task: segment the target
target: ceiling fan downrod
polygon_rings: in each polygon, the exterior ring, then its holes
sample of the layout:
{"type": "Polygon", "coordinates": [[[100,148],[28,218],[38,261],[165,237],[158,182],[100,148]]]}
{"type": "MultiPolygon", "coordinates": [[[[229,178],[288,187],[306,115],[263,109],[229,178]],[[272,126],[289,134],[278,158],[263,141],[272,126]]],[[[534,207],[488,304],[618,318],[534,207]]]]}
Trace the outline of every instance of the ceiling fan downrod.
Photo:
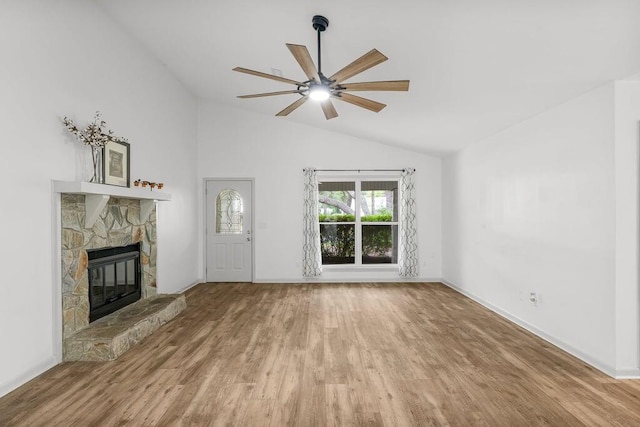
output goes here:
{"type": "Polygon", "coordinates": [[[312,23],[313,27],[317,32],[317,40],[318,60],[317,66],[318,70],[317,70],[321,80],[322,81],[318,83],[324,83],[324,77],[321,71],[321,32],[325,31],[329,24],[329,20],[325,17],[320,15],[315,15],[312,19],[312,23]]]}

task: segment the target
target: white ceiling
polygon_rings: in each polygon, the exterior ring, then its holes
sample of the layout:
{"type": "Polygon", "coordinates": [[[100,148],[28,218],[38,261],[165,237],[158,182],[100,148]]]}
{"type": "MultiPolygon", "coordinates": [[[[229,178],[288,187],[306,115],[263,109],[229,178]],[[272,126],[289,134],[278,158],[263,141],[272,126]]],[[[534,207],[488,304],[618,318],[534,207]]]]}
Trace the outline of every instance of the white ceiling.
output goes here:
{"type": "Polygon", "coordinates": [[[338,101],[334,102],[340,117],[326,122],[320,107],[309,102],[285,118],[272,117],[276,120],[296,122],[436,155],[444,155],[478,141],[611,80],[622,79],[640,72],[640,1],[636,0],[327,0],[320,2],[293,0],[99,0],[110,15],[145,46],[198,97],[266,114],[273,115],[298,98],[296,94],[256,99],[237,99],[235,95],[295,89],[287,84],[231,71],[236,66],[272,73],[272,68],[281,70],[284,77],[305,81],[304,74],[286,47],[285,43],[305,44],[316,59],[316,34],[311,25],[312,15],[322,14],[331,21],[322,38],[322,70],[328,76],[374,47],[390,59],[348,81],[365,81],[411,79],[409,92],[361,92],[357,94],[389,105],[378,114],[338,101]]]}

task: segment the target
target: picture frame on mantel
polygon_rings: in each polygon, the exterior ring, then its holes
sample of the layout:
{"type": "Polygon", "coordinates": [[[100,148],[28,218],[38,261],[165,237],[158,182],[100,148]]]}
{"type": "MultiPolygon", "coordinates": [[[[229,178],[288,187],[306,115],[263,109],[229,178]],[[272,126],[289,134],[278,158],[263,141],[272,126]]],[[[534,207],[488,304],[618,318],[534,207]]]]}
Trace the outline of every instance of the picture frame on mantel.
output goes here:
{"type": "Polygon", "coordinates": [[[104,176],[103,182],[106,184],[124,187],[130,187],[130,143],[111,141],[105,145],[103,153],[103,172],[104,176]]]}

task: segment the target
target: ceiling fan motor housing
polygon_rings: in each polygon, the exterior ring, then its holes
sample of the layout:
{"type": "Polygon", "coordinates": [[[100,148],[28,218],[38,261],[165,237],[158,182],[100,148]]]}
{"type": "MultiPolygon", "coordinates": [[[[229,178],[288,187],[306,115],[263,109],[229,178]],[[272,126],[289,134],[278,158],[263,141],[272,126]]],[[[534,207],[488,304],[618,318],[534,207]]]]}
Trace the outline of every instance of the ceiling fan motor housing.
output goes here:
{"type": "Polygon", "coordinates": [[[329,24],[329,20],[325,17],[320,15],[315,15],[312,19],[313,28],[317,31],[325,31],[329,24]]]}

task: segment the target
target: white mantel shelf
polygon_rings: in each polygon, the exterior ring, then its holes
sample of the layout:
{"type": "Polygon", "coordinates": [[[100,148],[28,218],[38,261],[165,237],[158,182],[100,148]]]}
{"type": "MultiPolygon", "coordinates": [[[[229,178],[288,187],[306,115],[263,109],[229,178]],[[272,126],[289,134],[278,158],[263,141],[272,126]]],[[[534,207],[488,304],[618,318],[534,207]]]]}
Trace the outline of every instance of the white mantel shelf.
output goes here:
{"type": "Polygon", "coordinates": [[[152,191],[148,188],[130,188],[78,181],[53,181],[54,193],[77,194],[81,194],[86,196],[85,201],[85,208],[86,212],[85,225],[91,228],[111,197],[133,199],[140,200],[140,221],[146,221],[154,208],[157,201],[167,201],[171,200],[171,194],[158,191],[152,191]]]}

